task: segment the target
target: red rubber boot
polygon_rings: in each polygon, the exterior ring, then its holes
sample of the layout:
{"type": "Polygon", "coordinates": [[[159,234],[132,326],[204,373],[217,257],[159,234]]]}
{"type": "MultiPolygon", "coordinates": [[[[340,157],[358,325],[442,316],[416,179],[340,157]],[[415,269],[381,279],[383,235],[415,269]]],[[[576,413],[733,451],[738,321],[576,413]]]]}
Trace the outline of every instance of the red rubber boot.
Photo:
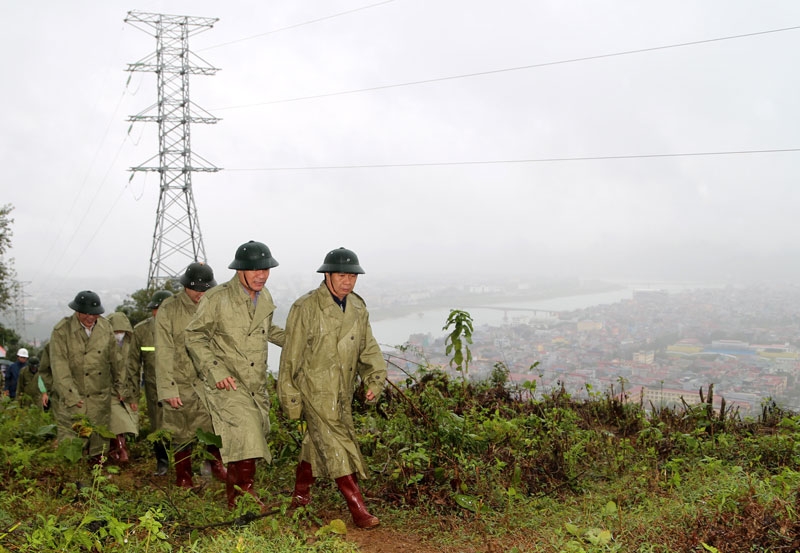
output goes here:
{"type": "Polygon", "coordinates": [[[296,471],[296,480],[290,507],[294,508],[307,505],[311,502],[310,489],[316,479],[313,475],[311,464],[306,461],[301,461],[298,465],[296,471]]]}
{"type": "Polygon", "coordinates": [[[186,489],[190,489],[194,487],[193,480],[192,461],[191,457],[192,453],[192,446],[187,446],[175,452],[174,457],[174,463],[176,475],[176,486],[186,489]]]}
{"type": "Polygon", "coordinates": [[[337,478],[336,483],[339,489],[346,501],[354,522],[358,527],[367,529],[378,526],[380,522],[378,518],[370,514],[367,510],[354,474],[337,478]]]}

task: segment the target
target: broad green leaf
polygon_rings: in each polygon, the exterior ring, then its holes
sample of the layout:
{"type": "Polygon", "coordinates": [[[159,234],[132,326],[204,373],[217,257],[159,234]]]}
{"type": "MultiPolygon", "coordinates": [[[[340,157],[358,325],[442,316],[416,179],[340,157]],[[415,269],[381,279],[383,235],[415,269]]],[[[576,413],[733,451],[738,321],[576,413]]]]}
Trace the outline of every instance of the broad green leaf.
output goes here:
{"type": "Polygon", "coordinates": [[[454,494],[454,499],[458,505],[472,512],[477,513],[480,511],[480,500],[473,496],[462,494],[454,494]]]}
{"type": "Polygon", "coordinates": [[[40,426],[36,432],[36,437],[41,437],[55,435],[57,431],[57,424],[50,424],[48,425],[40,426]]]}
{"type": "Polygon", "coordinates": [[[200,443],[206,445],[214,445],[218,447],[222,447],[221,437],[211,432],[202,431],[199,427],[196,431],[196,435],[200,443]]]}
{"type": "Polygon", "coordinates": [[[574,524],[567,522],[569,523],[565,523],[565,528],[569,534],[573,535],[574,536],[579,537],[583,534],[582,533],[578,527],[574,524]]]}

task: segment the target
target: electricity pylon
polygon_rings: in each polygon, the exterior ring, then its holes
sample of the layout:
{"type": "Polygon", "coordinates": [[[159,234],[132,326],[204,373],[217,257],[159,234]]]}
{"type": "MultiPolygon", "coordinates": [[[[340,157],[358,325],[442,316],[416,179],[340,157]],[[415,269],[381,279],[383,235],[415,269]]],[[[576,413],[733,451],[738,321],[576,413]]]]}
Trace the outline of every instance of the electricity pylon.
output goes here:
{"type": "Polygon", "coordinates": [[[13,286],[13,300],[14,322],[14,329],[22,339],[26,339],[27,333],[27,324],[26,315],[25,298],[29,296],[25,293],[24,286],[31,282],[26,282],[14,281],[13,286]]]}
{"type": "Polygon", "coordinates": [[[160,193],[153,239],[147,285],[148,289],[160,288],[166,282],[179,276],[190,262],[207,260],[192,190],[191,175],[195,172],[216,172],[221,170],[191,151],[190,123],[213,124],[220,120],[191,102],[189,95],[189,75],[213,75],[218,71],[189,50],[188,37],[211,28],[219,19],[147,13],[130,11],[124,21],[154,36],[157,41],[156,51],[140,61],[128,65],[128,72],[153,72],[157,74],[158,102],[138,114],[128,118],[130,122],[158,122],[159,153],[138,166],[130,168],[132,178],[139,171],[159,172],[160,178],[160,193]],[[147,165],[157,158],[157,165],[147,165]]]}

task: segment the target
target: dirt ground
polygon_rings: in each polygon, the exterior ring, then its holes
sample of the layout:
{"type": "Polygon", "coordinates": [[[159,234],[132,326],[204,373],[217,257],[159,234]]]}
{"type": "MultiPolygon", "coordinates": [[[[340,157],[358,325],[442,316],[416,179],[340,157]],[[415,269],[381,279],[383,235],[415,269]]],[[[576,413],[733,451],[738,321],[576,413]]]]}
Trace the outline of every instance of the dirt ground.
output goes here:
{"type": "Polygon", "coordinates": [[[348,527],[347,540],[358,544],[360,550],[366,553],[405,553],[409,552],[428,553],[440,552],[445,550],[432,547],[422,542],[418,537],[400,534],[390,529],[379,527],[369,530],[364,530],[348,527]]]}
{"type": "Polygon", "coordinates": [[[363,530],[353,527],[348,522],[348,532],[345,540],[356,543],[363,553],[503,553],[509,549],[491,540],[486,541],[478,546],[471,547],[459,546],[445,546],[428,543],[424,538],[412,534],[404,533],[388,527],[382,526],[369,530],[363,530]]]}
{"type": "Polygon", "coordinates": [[[425,537],[416,533],[406,532],[393,525],[391,520],[382,517],[380,526],[367,530],[356,527],[353,523],[347,510],[326,509],[317,513],[323,520],[328,521],[335,519],[343,520],[347,527],[347,534],[343,537],[346,541],[356,543],[362,553],[477,553],[477,551],[462,548],[448,547],[430,543],[425,537]]]}

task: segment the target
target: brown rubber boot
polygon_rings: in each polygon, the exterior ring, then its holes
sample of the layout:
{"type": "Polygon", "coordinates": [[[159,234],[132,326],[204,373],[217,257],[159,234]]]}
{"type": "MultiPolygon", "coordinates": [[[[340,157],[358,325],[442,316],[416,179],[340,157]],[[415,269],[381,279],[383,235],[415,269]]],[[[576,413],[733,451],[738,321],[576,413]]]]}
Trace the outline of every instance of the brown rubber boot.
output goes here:
{"type": "Polygon", "coordinates": [[[211,472],[214,478],[221,482],[227,483],[227,471],[221,457],[220,449],[214,445],[208,445],[206,448],[209,453],[213,456],[213,460],[210,461],[211,472]]]}
{"type": "Polygon", "coordinates": [[[120,455],[120,447],[118,437],[116,437],[109,440],[109,447],[107,455],[109,462],[116,464],[119,463],[120,455]]]}
{"type": "Polygon", "coordinates": [[[194,485],[192,479],[193,475],[191,454],[192,456],[192,446],[187,446],[175,452],[174,459],[174,463],[176,475],[176,486],[187,489],[191,489],[194,485]]]}
{"type": "Polygon", "coordinates": [[[129,452],[127,448],[126,440],[126,436],[123,432],[123,434],[118,434],[116,438],[117,444],[117,462],[121,464],[127,464],[130,460],[129,452]]]}
{"type": "Polygon", "coordinates": [[[235,508],[236,501],[240,493],[236,488],[238,475],[238,469],[237,471],[238,463],[236,462],[230,462],[227,467],[226,490],[228,508],[232,510],[235,508]]]}
{"type": "Polygon", "coordinates": [[[291,503],[290,508],[294,508],[307,505],[311,502],[310,489],[316,479],[313,475],[311,464],[306,461],[301,461],[298,465],[296,471],[296,480],[291,503]]]}
{"type": "Polygon", "coordinates": [[[230,479],[230,474],[232,467],[234,472],[234,483],[241,491],[233,487],[233,503],[231,503],[231,497],[229,494],[229,507],[233,508],[231,505],[235,506],[235,502],[242,493],[250,494],[256,501],[263,511],[266,507],[260,498],[256,493],[254,489],[254,480],[256,468],[256,459],[248,459],[239,461],[228,463],[228,473],[230,479]]]}
{"type": "Polygon", "coordinates": [[[380,522],[378,518],[370,514],[367,510],[354,474],[335,479],[338,488],[344,497],[346,501],[354,522],[358,527],[367,529],[378,526],[380,522]]]}

